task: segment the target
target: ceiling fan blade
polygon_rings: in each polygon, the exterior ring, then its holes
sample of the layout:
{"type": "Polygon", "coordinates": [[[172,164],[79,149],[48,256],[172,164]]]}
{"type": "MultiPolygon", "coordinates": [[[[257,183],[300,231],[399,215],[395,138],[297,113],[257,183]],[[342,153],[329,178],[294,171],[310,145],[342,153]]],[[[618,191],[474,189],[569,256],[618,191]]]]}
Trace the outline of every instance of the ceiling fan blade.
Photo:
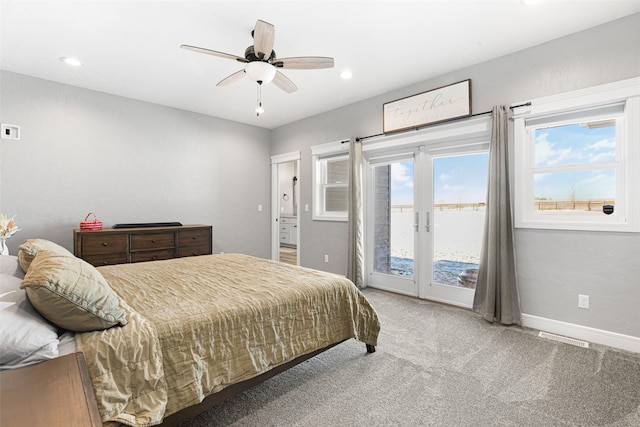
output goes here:
{"type": "Polygon", "coordinates": [[[274,67],[289,69],[314,69],[333,68],[334,64],[334,59],[329,57],[291,57],[289,58],[282,58],[276,59],[273,63],[274,67]]]}
{"type": "Polygon", "coordinates": [[[261,20],[257,20],[253,34],[254,42],[254,50],[257,57],[261,59],[270,57],[273,48],[275,36],[275,27],[271,24],[261,20]]]}
{"type": "Polygon", "coordinates": [[[203,48],[190,45],[182,44],[180,47],[184,49],[215,56],[235,60],[244,63],[250,62],[244,58],[234,55],[203,48]]]}
{"type": "Polygon", "coordinates": [[[219,82],[218,82],[216,86],[224,86],[235,82],[243,78],[246,74],[244,70],[244,69],[236,72],[228,76],[219,82]]]}
{"type": "Polygon", "coordinates": [[[272,82],[279,88],[288,93],[294,92],[298,89],[296,85],[288,78],[283,74],[281,72],[277,71],[275,76],[272,82]]]}

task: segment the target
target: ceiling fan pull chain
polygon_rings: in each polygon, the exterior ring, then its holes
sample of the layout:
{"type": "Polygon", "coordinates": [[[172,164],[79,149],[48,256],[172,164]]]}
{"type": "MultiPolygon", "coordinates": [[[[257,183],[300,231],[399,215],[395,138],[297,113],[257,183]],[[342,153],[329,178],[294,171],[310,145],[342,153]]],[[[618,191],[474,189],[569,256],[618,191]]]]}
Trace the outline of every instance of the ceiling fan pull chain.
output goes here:
{"type": "Polygon", "coordinates": [[[257,103],[258,105],[255,111],[257,116],[258,118],[262,112],[263,113],[264,113],[264,109],[262,108],[261,97],[261,82],[258,82],[257,97],[257,103]]]}

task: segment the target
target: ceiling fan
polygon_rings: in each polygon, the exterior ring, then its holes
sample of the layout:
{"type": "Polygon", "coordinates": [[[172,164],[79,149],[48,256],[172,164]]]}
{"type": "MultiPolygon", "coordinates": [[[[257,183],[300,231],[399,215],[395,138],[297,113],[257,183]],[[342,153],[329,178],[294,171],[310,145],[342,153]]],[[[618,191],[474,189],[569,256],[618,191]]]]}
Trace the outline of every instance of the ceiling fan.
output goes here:
{"type": "Polygon", "coordinates": [[[246,48],[244,57],[234,55],[195,46],[183,44],[180,48],[229,59],[246,64],[244,68],[230,75],[217,83],[217,86],[223,86],[237,81],[246,76],[260,85],[269,83],[273,81],[274,85],[288,93],[296,92],[297,88],[293,82],[277,69],[316,69],[331,68],[335,65],[333,58],[312,56],[281,58],[277,58],[273,48],[275,36],[275,26],[262,20],[257,20],[255,27],[251,34],[254,40],[254,44],[246,48]]]}

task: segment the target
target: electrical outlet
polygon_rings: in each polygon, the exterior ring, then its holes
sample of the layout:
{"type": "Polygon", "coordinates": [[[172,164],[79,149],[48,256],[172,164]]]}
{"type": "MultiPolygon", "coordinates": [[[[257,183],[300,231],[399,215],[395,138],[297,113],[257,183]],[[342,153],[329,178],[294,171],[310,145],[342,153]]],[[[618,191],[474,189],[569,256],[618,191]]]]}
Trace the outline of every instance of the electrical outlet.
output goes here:
{"type": "Polygon", "coordinates": [[[327,263],[329,262],[329,258],[328,255],[325,254],[324,257],[324,262],[327,263]]]}
{"type": "Polygon", "coordinates": [[[579,294],[578,297],[578,307],[581,308],[585,309],[589,309],[589,296],[587,295],[583,295],[579,294]]]}

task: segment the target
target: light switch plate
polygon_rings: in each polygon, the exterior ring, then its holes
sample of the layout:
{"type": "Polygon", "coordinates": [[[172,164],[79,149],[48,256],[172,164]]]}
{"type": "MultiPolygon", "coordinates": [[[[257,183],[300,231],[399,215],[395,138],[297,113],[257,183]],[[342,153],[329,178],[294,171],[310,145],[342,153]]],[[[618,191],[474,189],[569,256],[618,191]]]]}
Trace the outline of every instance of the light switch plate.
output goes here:
{"type": "Polygon", "coordinates": [[[16,125],[6,124],[2,124],[1,127],[1,138],[5,139],[18,140],[20,139],[20,127],[16,125]]]}

